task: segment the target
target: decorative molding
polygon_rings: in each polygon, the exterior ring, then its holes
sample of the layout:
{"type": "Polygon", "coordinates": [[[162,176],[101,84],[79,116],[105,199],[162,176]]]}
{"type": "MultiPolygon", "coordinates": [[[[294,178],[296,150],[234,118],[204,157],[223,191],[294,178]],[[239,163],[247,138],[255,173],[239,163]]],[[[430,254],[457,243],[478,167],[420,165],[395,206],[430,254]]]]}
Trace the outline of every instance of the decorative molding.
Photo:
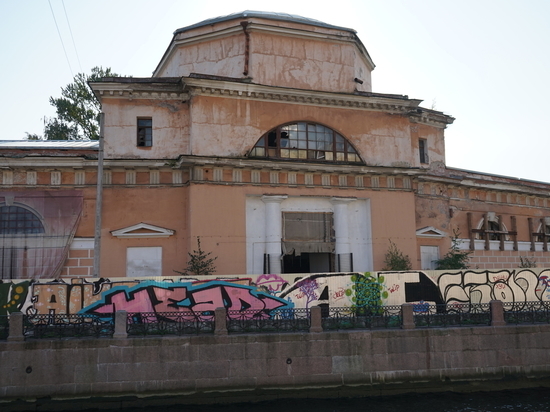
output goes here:
{"type": "Polygon", "coordinates": [[[427,238],[443,238],[447,236],[448,235],[444,232],[431,226],[427,227],[425,227],[417,230],[416,232],[416,236],[418,237],[427,238]]]}
{"type": "Polygon", "coordinates": [[[113,231],[109,232],[115,237],[120,238],[166,238],[173,235],[176,231],[168,229],[148,224],[141,222],[141,223],[131,226],[113,231]]]}

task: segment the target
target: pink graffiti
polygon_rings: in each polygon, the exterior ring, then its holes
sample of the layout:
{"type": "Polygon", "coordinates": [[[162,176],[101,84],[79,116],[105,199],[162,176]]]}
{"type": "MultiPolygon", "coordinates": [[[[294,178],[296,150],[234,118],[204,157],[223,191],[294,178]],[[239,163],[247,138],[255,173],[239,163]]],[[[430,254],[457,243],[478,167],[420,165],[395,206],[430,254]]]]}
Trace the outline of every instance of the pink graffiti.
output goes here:
{"type": "MultiPolygon", "coordinates": [[[[228,312],[228,316],[232,318],[268,318],[270,310],[288,306],[288,301],[260,292],[256,292],[250,287],[228,284],[221,284],[217,282],[213,285],[203,285],[197,288],[180,286],[173,286],[169,288],[158,287],[154,285],[139,286],[129,289],[112,290],[105,293],[102,301],[89,307],[85,312],[99,314],[112,313],[122,309],[128,312],[155,313],[178,312],[173,315],[174,319],[183,312],[188,314],[190,319],[194,318],[196,312],[214,312],[216,308],[224,307],[228,312]]],[[[162,316],[172,317],[166,314],[162,316]]]]}
{"type": "Polygon", "coordinates": [[[129,312],[153,312],[153,306],[148,294],[148,290],[142,290],[132,295],[132,300],[128,300],[125,291],[117,291],[110,295],[110,304],[105,304],[99,307],[94,311],[97,313],[112,313],[121,310],[125,310],[129,312]]]}
{"type": "Polygon", "coordinates": [[[281,290],[283,285],[287,283],[283,278],[278,275],[274,274],[265,274],[258,277],[256,284],[260,286],[266,286],[270,292],[276,292],[281,290]]]}

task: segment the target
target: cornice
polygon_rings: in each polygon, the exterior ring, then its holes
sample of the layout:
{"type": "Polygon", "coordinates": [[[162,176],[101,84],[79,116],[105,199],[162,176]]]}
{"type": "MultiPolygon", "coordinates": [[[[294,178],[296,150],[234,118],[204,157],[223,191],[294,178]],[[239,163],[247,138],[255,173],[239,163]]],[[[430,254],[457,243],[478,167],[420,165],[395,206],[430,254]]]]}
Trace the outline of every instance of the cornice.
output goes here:
{"type": "MultiPolygon", "coordinates": [[[[27,168],[31,170],[46,169],[75,168],[97,168],[98,163],[96,159],[86,159],[78,157],[41,157],[27,156],[29,157],[7,158],[4,157],[0,158],[0,171],[5,170],[27,168]]],[[[155,169],[165,167],[171,167],[175,160],[149,159],[104,159],[104,168],[151,168],[155,169]]]]}
{"type": "Polygon", "coordinates": [[[443,113],[419,107],[422,100],[416,99],[410,99],[406,96],[369,93],[356,94],[285,88],[281,87],[255,84],[241,81],[242,79],[229,80],[217,78],[200,77],[200,75],[192,75],[170,83],[155,82],[153,78],[132,82],[130,78],[119,82],[93,82],[90,86],[100,101],[109,98],[126,99],[130,100],[137,99],[168,100],[186,101],[193,96],[214,96],[227,98],[255,100],[292,104],[341,108],[360,110],[375,111],[406,116],[414,123],[420,123],[442,128],[453,122],[454,118],[443,113]]]}
{"type": "Polygon", "coordinates": [[[452,117],[439,112],[424,109],[419,107],[422,100],[408,98],[404,96],[389,97],[385,95],[368,94],[370,95],[350,94],[298,89],[293,89],[239,82],[233,82],[224,80],[190,77],[183,78],[185,88],[189,91],[191,96],[215,96],[239,99],[251,99],[265,101],[272,101],[289,104],[331,107],[382,112],[407,116],[415,123],[423,123],[438,127],[444,127],[454,121],[452,117]]]}
{"type": "Polygon", "coordinates": [[[342,164],[320,163],[311,163],[288,161],[267,160],[243,158],[226,158],[206,157],[190,156],[182,155],[174,165],[175,168],[196,167],[219,167],[257,169],[258,170],[275,170],[285,172],[318,173],[339,174],[391,175],[409,176],[415,176],[423,172],[419,169],[375,166],[342,164]]]}
{"type": "Polygon", "coordinates": [[[150,84],[137,83],[99,82],[89,83],[96,96],[100,101],[107,98],[128,99],[128,100],[139,99],[162,100],[171,100],[186,101],[189,97],[188,93],[183,91],[181,84],[169,84],[155,83],[153,78],[150,84]]]}
{"type": "Polygon", "coordinates": [[[482,182],[471,178],[460,179],[444,176],[437,176],[426,174],[424,174],[417,177],[418,183],[430,183],[442,184],[470,189],[474,189],[490,191],[519,193],[528,195],[548,197],[550,194],[550,184],[547,185],[547,188],[539,187],[534,187],[527,185],[523,182],[490,182],[486,181],[482,182]]]}

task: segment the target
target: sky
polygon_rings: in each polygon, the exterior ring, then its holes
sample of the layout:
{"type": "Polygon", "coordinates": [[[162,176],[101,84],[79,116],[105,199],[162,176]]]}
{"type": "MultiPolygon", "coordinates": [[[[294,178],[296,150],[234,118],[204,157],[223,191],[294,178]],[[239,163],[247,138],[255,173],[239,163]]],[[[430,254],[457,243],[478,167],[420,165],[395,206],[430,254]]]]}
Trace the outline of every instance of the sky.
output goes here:
{"type": "Polygon", "coordinates": [[[262,0],[200,1],[192,0],[0,0],[0,118],[3,128],[0,139],[9,140],[23,139],[26,132],[42,134],[44,117],[53,117],[56,111],[49,103],[50,96],[59,97],[61,89],[79,72],[89,73],[93,66],[111,67],[115,73],[149,78],[167,48],[175,30],[210,18],[248,10],[290,13],[319,20],[331,24],[355,29],[376,65],[372,75],[373,92],[401,94],[424,101],[421,106],[438,110],[457,118],[445,131],[447,166],[550,183],[547,155],[550,151],[550,75],[550,24],[550,0],[340,0],[333,2],[294,0],[266,1],[262,0]]]}

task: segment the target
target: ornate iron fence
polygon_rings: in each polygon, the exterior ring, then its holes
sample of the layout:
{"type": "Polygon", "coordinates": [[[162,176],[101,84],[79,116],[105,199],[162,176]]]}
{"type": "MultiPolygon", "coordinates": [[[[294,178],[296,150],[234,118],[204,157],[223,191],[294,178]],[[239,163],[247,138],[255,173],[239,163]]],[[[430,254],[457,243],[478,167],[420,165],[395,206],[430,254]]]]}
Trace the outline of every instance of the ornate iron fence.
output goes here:
{"type": "Polygon", "coordinates": [[[127,315],[127,323],[126,328],[129,336],[168,335],[174,335],[205,334],[214,332],[214,313],[211,311],[200,312],[184,311],[178,312],[129,312],[127,315]]]}
{"type": "Polygon", "coordinates": [[[507,302],[503,303],[504,313],[504,319],[507,324],[527,324],[546,323],[550,323],[550,302],[534,301],[520,303],[520,302],[507,303],[507,302]]]}
{"type": "Polygon", "coordinates": [[[229,333],[265,333],[274,332],[278,333],[285,332],[308,332],[311,324],[309,309],[293,309],[271,310],[272,311],[261,310],[227,311],[227,328],[229,333]]]}
{"type": "Polygon", "coordinates": [[[401,306],[377,306],[375,307],[365,307],[355,308],[347,307],[323,308],[322,319],[322,324],[323,330],[361,329],[397,328],[401,327],[402,321],[401,306]]]}
{"type": "Polygon", "coordinates": [[[491,312],[489,303],[477,304],[443,304],[431,305],[427,303],[423,303],[413,305],[415,327],[443,327],[466,326],[486,326],[491,324],[491,312]]]}
{"type": "Polygon", "coordinates": [[[112,337],[114,330],[114,314],[105,314],[100,318],[94,315],[74,314],[48,314],[46,315],[39,314],[24,316],[23,327],[23,333],[26,338],[37,339],[52,339],[59,338],[112,337]]]}
{"type": "Polygon", "coordinates": [[[7,340],[9,333],[9,316],[7,315],[0,315],[0,340],[7,340]]]}

